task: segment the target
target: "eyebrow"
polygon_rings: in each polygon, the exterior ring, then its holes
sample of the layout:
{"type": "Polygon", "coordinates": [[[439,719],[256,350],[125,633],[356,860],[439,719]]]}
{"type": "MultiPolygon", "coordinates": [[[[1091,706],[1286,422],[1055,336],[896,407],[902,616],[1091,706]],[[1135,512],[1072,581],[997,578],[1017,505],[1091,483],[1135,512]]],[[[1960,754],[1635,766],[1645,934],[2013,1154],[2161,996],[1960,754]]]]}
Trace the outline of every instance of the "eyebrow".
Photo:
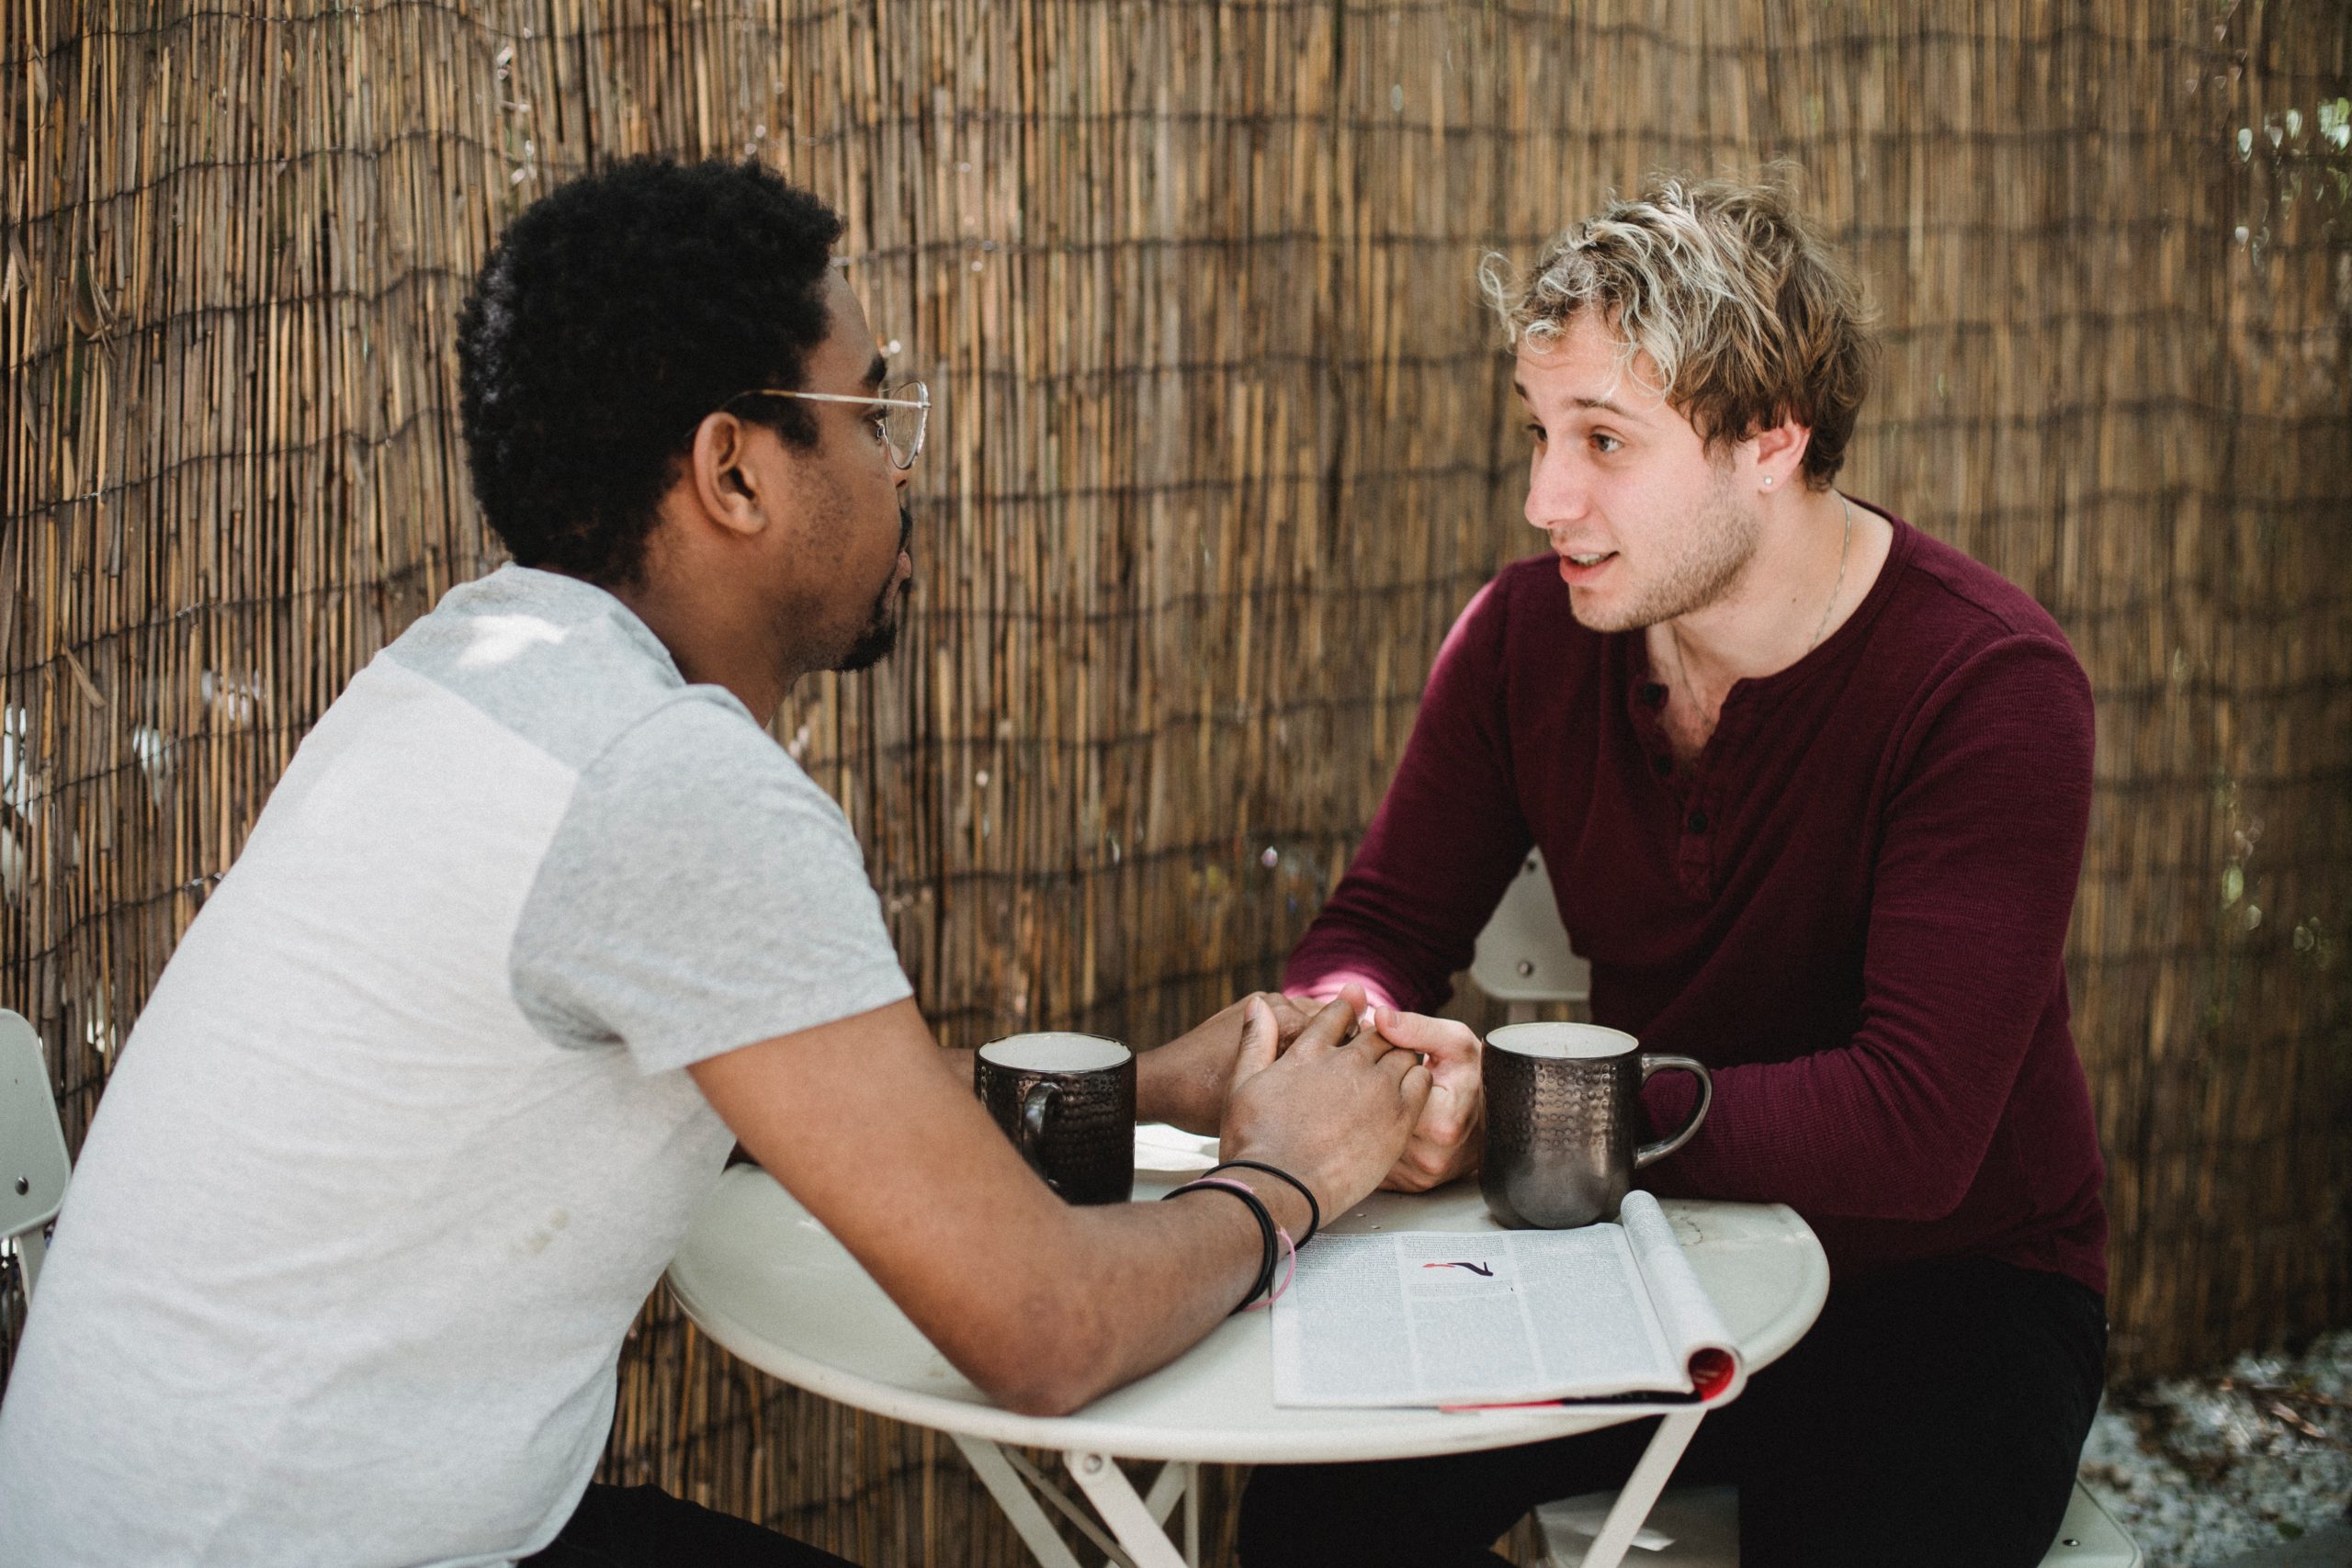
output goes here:
{"type": "Polygon", "coordinates": [[[865,375],[865,383],[868,388],[879,391],[886,379],[887,357],[877,353],[871,362],[865,375]]]}
{"type": "MultiPolygon", "coordinates": [[[[1627,409],[1609,399],[1601,398],[1577,397],[1570,400],[1572,406],[1581,409],[1595,410],[1614,414],[1631,421],[1636,417],[1627,409]]],[[[1525,402],[1528,399],[1528,394],[1522,382],[1515,378],[1512,384],[1513,390],[1525,402]]]]}

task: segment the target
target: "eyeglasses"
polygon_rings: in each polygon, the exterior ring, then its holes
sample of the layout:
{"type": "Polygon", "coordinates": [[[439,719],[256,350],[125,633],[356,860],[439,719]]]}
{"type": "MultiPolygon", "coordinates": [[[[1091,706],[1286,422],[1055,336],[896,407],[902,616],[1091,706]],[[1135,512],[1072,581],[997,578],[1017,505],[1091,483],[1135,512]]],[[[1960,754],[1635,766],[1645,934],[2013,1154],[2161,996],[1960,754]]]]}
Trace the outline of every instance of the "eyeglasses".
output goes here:
{"type": "Polygon", "coordinates": [[[910,469],[922,446],[931,399],[926,385],[919,379],[884,387],[877,395],[833,394],[794,389],[752,389],[737,397],[772,397],[813,401],[865,405],[877,411],[873,418],[877,436],[886,447],[895,468],[910,469]]]}

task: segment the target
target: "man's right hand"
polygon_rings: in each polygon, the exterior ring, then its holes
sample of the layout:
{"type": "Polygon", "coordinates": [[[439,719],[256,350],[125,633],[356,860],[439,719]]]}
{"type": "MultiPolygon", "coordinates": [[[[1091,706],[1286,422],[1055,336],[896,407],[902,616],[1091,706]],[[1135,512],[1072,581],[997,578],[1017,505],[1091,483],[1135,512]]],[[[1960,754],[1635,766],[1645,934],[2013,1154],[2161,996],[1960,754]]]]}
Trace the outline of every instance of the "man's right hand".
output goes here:
{"type": "Polygon", "coordinates": [[[1263,1001],[1252,997],[1245,1008],[1243,1045],[1235,1061],[1220,1148],[1225,1157],[1259,1159],[1299,1178],[1314,1191],[1326,1217],[1335,1217],[1367,1195],[1398,1160],[1430,1093],[1431,1075],[1414,1051],[1396,1048],[1374,1029],[1359,1027],[1367,1003],[1361,990],[1351,986],[1312,1017],[1285,1052],[1277,1020],[1263,1001]]]}
{"type": "Polygon", "coordinates": [[[1424,1191],[1475,1170],[1483,1154],[1484,1113],[1481,1063],[1483,1045],[1477,1035],[1462,1022],[1380,1008],[1375,1010],[1374,1025],[1393,1044],[1419,1055],[1431,1072],[1433,1087],[1403,1156],[1381,1183],[1385,1189],[1410,1192],[1424,1191]]]}

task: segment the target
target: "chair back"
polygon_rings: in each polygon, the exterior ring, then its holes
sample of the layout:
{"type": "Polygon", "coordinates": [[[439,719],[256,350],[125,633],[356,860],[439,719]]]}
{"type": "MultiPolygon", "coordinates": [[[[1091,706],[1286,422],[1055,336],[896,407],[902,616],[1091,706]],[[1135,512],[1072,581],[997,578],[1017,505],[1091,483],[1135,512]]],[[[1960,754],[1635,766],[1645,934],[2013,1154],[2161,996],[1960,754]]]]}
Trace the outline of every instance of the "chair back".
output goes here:
{"type": "Polygon", "coordinates": [[[1585,1001],[1589,996],[1589,964],[1573,952],[1539,851],[1531,851],[1478,938],[1470,974],[1487,996],[1510,1004],[1585,1001]]]}
{"type": "Polygon", "coordinates": [[[44,1250],[42,1231],[61,1207],[70,1173],[70,1164],[40,1038],[26,1020],[14,1012],[0,1010],[0,1239],[14,1241],[29,1298],[44,1250]]]}

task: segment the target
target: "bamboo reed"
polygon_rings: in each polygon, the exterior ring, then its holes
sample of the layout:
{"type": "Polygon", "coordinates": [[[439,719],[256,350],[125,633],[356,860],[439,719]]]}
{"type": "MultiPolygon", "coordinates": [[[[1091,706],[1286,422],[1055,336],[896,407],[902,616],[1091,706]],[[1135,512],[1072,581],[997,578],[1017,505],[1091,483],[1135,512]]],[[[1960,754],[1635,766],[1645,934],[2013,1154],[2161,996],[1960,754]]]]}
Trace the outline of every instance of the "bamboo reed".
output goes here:
{"type": "MultiPolygon", "coordinates": [[[[1526,257],[1555,225],[1655,168],[1747,170],[1778,157],[1870,276],[1886,324],[1888,373],[1857,441],[1849,485],[1971,550],[2050,604],[2077,643],[2099,700],[2098,798],[2069,956],[2110,1169],[2118,1371],[2154,1373],[2343,1322],[2347,1309],[2352,881],[2352,166],[2320,116],[2352,79],[2352,23],[2326,0],[2170,10],[2130,2],[1476,5],[1102,0],[624,3],[28,0],[0,9],[6,233],[0,240],[0,679],[8,748],[0,807],[0,998],[40,1029],[76,1146],[145,993],[308,727],[353,671],[447,589],[497,558],[468,497],[455,425],[451,323],[468,277],[518,207],[572,173],[637,152],[764,159],[842,207],[852,272],[877,329],[939,400],[919,484],[919,581],[902,655],[872,675],[809,682],[776,731],[855,821],[923,1006],[951,1043],[1052,1023],[1154,1042],[1276,971],[1368,821],[1448,621],[1497,564],[1529,550],[1506,377],[1470,278],[1486,250],[1526,257]]],[[[706,1345],[657,1292],[625,1356],[608,1475],[659,1483],[877,1563],[1021,1562],[1018,1547],[960,1463],[929,1435],[848,1413],[753,1375],[706,1345]]],[[[1212,1472],[1211,1539],[1229,1560],[1233,1475],[1212,1472]]]]}

